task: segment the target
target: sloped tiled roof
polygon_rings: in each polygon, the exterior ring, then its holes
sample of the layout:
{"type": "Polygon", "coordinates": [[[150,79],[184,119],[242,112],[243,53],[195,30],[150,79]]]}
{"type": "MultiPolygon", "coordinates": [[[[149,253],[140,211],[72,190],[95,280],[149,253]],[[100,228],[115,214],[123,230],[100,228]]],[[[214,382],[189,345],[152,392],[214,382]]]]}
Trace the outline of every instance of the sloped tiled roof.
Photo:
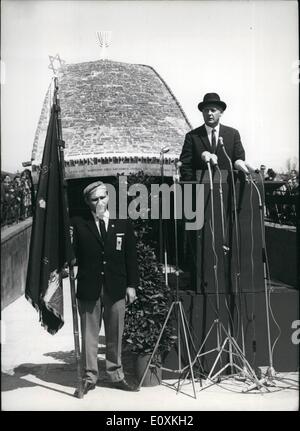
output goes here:
{"type": "MultiPolygon", "coordinates": [[[[166,157],[170,159],[179,156],[182,147],[185,134],[190,130],[191,126],[180,105],[166,83],[152,67],[144,65],[132,64],[103,60],[90,62],[65,65],[59,75],[58,79],[62,124],[62,133],[65,144],[65,160],[68,165],[72,166],[74,161],[96,160],[115,160],[126,157],[150,157],[153,164],[153,158],[159,159],[159,154],[162,147],[168,146],[170,150],[166,157]]],[[[44,103],[34,142],[32,154],[32,164],[38,166],[41,162],[47,127],[50,104],[51,92],[49,87],[44,103]]]]}

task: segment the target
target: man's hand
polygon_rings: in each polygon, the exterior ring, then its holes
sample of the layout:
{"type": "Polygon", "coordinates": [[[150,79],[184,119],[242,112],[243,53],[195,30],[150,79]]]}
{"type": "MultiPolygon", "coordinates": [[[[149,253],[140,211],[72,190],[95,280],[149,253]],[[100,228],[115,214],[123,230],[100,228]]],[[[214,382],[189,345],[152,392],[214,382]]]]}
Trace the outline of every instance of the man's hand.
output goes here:
{"type": "Polygon", "coordinates": [[[126,304],[130,304],[134,302],[136,299],[136,289],[132,287],[127,287],[126,291],[126,295],[125,300],[126,298],[126,304]]]}

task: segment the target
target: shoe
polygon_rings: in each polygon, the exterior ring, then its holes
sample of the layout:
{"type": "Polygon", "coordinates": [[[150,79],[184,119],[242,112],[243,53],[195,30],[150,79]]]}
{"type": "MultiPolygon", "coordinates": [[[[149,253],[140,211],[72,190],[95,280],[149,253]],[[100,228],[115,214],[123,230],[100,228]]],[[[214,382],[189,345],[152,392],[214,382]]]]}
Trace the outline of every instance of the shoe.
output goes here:
{"type": "Polygon", "coordinates": [[[97,385],[87,380],[83,380],[82,383],[82,390],[81,397],[79,393],[79,388],[76,389],[74,395],[74,396],[78,398],[82,398],[82,396],[88,393],[88,391],[95,389],[96,386],[97,385]]]}
{"type": "Polygon", "coordinates": [[[114,388],[126,391],[131,391],[136,392],[140,390],[138,388],[131,385],[124,379],[116,382],[113,382],[113,386],[114,388]]]}
{"type": "MultiPolygon", "coordinates": [[[[90,391],[96,388],[96,383],[89,382],[88,380],[83,380],[82,385],[82,394],[80,395],[85,395],[90,391]]],[[[77,388],[74,394],[75,397],[79,398],[79,391],[77,388]]]]}
{"type": "Polygon", "coordinates": [[[86,380],[83,383],[83,393],[85,394],[89,391],[95,389],[96,385],[96,384],[86,380]]]}

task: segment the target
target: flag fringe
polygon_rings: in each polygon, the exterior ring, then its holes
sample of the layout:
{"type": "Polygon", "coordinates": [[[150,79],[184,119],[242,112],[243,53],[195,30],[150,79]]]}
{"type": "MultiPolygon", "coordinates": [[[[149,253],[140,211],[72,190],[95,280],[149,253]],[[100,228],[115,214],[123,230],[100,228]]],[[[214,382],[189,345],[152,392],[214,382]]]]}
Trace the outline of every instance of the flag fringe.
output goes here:
{"type": "Polygon", "coordinates": [[[43,328],[47,330],[47,332],[51,334],[51,335],[55,335],[58,331],[64,324],[64,320],[62,315],[58,313],[55,309],[48,304],[44,302],[43,301],[43,306],[56,317],[59,321],[58,325],[57,325],[56,329],[54,329],[50,328],[48,324],[44,321],[43,317],[43,313],[41,309],[40,312],[40,321],[43,328]]]}
{"type": "Polygon", "coordinates": [[[48,304],[44,302],[43,301],[43,306],[49,311],[55,315],[55,317],[61,322],[57,325],[57,329],[51,329],[48,325],[43,319],[43,314],[42,307],[35,303],[33,301],[26,293],[25,297],[28,301],[35,309],[39,314],[39,321],[41,322],[41,326],[49,333],[52,335],[56,334],[58,331],[64,324],[65,323],[62,315],[58,313],[55,309],[48,304]]]}
{"type": "Polygon", "coordinates": [[[41,325],[46,331],[52,335],[55,335],[62,326],[63,326],[64,322],[63,322],[58,326],[56,330],[54,330],[50,328],[49,327],[42,319],[42,316],[40,316],[40,319],[41,325]]]}
{"type": "Polygon", "coordinates": [[[64,322],[63,315],[62,315],[59,313],[51,306],[48,303],[44,302],[43,303],[45,307],[46,307],[48,311],[52,312],[58,319],[62,321],[62,325],[64,322]]]}
{"type": "Polygon", "coordinates": [[[34,303],[31,297],[26,293],[25,294],[25,299],[34,307],[37,312],[40,312],[40,306],[39,308],[38,304],[34,303]]]}

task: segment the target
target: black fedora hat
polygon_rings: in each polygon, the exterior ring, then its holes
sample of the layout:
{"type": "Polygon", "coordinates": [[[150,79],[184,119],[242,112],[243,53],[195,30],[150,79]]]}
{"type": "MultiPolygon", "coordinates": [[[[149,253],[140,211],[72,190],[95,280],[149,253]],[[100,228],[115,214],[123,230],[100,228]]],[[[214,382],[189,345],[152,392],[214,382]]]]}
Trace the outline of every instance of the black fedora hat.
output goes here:
{"type": "Polygon", "coordinates": [[[224,110],[225,110],[227,106],[225,102],[221,101],[219,95],[216,93],[208,93],[204,95],[203,101],[198,104],[198,108],[201,112],[205,106],[211,104],[219,106],[224,110]]]}

